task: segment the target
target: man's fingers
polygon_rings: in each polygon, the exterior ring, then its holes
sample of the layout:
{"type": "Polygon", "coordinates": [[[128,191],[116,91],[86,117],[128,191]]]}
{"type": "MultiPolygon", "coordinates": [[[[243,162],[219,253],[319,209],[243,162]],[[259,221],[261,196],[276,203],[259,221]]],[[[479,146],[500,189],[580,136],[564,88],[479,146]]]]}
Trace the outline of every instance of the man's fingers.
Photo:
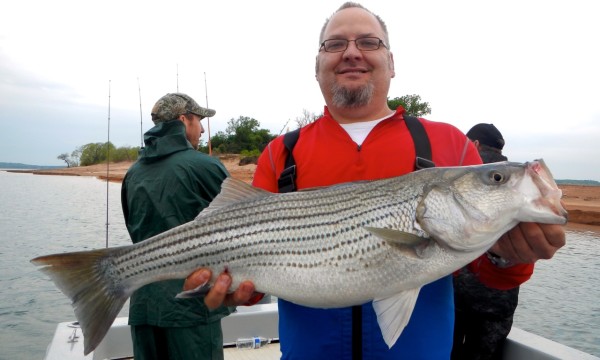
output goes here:
{"type": "Polygon", "coordinates": [[[564,228],[559,225],[530,223],[520,223],[515,227],[501,237],[499,240],[490,250],[503,258],[508,260],[515,264],[520,263],[533,263],[540,259],[548,259],[552,258],[558,249],[565,245],[565,237],[564,228]]]}
{"type": "Polygon", "coordinates": [[[245,304],[254,296],[255,292],[255,288],[253,283],[249,281],[243,281],[233,294],[231,294],[230,305],[241,305],[245,304]]]}
{"type": "Polygon", "coordinates": [[[549,224],[541,224],[540,227],[549,243],[558,250],[566,244],[566,237],[563,225],[549,224]]]}
{"type": "MultiPolygon", "coordinates": [[[[232,279],[229,273],[223,272],[218,277],[204,298],[204,302],[209,309],[215,309],[222,305],[230,306],[234,306],[246,304],[252,297],[256,295],[254,284],[250,281],[243,281],[234,292],[230,292],[230,288],[232,283],[232,279]]],[[[208,283],[211,279],[212,273],[209,269],[203,268],[197,270],[188,276],[184,283],[184,290],[190,290],[195,289],[201,285],[208,283]]]]}
{"type": "Polygon", "coordinates": [[[211,279],[212,273],[209,269],[202,268],[197,270],[191,274],[185,279],[184,286],[184,290],[189,290],[194,289],[203,284],[207,283],[211,279]]]}
{"type": "Polygon", "coordinates": [[[539,246],[540,242],[543,241],[543,234],[539,229],[535,223],[521,223],[507,233],[511,239],[510,243],[514,250],[514,253],[521,263],[535,263],[538,259],[535,249],[539,246]]]}
{"type": "Polygon", "coordinates": [[[521,263],[523,260],[519,255],[513,243],[514,239],[523,238],[517,226],[508,232],[503,235],[492,247],[490,251],[499,256],[509,261],[513,264],[521,263]]]}
{"type": "Polygon", "coordinates": [[[224,302],[230,286],[232,281],[230,275],[226,273],[221,273],[217,279],[209,293],[205,296],[204,301],[207,307],[212,310],[220,306],[224,302]]]}

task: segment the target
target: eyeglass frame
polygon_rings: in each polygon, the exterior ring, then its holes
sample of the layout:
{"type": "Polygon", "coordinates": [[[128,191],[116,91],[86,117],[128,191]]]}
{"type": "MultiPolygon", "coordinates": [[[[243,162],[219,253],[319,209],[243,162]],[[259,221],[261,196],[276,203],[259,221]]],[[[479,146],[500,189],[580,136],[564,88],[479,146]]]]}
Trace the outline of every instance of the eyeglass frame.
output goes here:
{"type": "Polygon", "coordinates": [[[387,49],[389,49],[382,39],[372,36],[368,36],[366,37],[361,37],[353,40],[343,39],[329,39],[325,40],[320,44],[319,51],[323,50],[324,52],[332,53],[343,52],[347,50],[350,42],[355,42],[355,45],[359,51],[372,51],[379,50],[382,46],[387,49]],[[342,49],[338,51],[327,51],[325,44],[329,41],[346,41],[346,46],[342,49]],[[357,42],[364,39],[374,39],[378,40],[377,48],[373,49],[361,49],[357,42]]]}

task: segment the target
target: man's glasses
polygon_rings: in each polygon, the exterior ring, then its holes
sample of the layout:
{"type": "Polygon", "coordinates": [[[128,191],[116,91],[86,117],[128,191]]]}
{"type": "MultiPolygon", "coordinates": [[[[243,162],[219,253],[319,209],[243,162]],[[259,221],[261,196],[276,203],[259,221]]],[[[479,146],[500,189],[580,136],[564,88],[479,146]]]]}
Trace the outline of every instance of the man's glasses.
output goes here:
{"type": "Polygon", "coordinates": [[[329,39],[322,42],[320,49],[322,49],[326,52],[341,52],[345,51],[348,47],[350,42],[353,41],[358,49],[362,51],[371,51],[379,49],[382,45],[385,49],[387,47],[382,40],[376,37],[364,37],[353,40],[341,39],[329,39]]]}

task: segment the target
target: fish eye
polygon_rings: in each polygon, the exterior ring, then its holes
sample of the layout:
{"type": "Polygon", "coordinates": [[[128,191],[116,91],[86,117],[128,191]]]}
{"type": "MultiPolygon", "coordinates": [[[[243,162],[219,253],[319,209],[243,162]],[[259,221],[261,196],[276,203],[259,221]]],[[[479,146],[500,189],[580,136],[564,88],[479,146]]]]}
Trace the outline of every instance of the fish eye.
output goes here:
{"type": "Polygon", "coordinates": [[[489,178],[494,182],[499,184],[504,183],[507,179],[507,178],[503,173],[496,171],[492,171],[489,178]]]}

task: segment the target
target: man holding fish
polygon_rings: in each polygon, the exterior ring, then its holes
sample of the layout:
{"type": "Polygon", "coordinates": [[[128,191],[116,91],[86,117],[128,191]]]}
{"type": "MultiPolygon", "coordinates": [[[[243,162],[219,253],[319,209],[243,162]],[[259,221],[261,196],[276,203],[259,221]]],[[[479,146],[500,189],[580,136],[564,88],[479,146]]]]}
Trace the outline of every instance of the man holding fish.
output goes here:
{"type": "MultiPolygon", "coordinates": [[[[388,90],[395,71],[387,29],[380,17],[356,3],[345,3],[324,23],[319,40],[320,45],[316,60],[316,77],[324,97],[326,105],[324,116],[303,128],[293,152],[297,167],[296,185],[298,190],[353,181],[378,179],[402,175],[414,170],[415,152],[412,138],[406,127],[402,107],[393,112],[387,105],[388,90]]],[[[452,280],[449,274],[421,288],[409,322],[393,346],[389,347],[381,333],[378,317],[371,304],[334,309],[318,309],[299,305],[280,299],[279,304],[281,350],[283,359],[405,359],[449,359],[452,345],[453,317],[452,280]]],[[[551,258],[565,243],[565,234],[561,225],[524,222],[507,231],[490,249],[513,266],[498,267],[484,254],[471,263],[470,267],[487,286],[500,289],[514,288],[530,278],[535,260],[551,258]]],[[[451,125],[421,119],[432,147],[432,159],[437,167],[482,164],[477,150],[463,134],[451,125]]],[[[272,192],[278,192],[277,180],[285,166],[287,153],[281,136],[269,144],[259,159],[253,185],[272,192]]],[[[229,290],[232,279],[228,273],[221,273],[205,299],[206,306],[215,307],[224,302],[229,305],[245,304],[254,294],[252,283],[244,282],[234,293],[229,290]]],[[[211,279],[211,271],[202,269],[187,277],[185,288],[189,290],[211,279]]]]}

